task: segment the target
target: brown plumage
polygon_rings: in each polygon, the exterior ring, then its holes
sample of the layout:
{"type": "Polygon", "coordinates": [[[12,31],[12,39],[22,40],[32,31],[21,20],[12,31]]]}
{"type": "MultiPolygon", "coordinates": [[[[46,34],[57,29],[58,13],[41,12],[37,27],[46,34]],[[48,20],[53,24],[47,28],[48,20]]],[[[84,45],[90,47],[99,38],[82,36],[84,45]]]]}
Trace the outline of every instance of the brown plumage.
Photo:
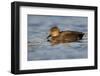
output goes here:
{"type": "Polygon", "coordinates": [[[70,30],[66,31],[60,31],[60,29],[59,28],[55,26],[56,27],[52,27],[50,30],[50,34],[47,38],[47,40],[50,36],[51,37],[50,40],[47,41],[50,41],[52,45],[58,44],[61,43],[74,42],[82,39],[82,38],[84,34],[85,33],[74,31],[68,31],[70,30]]]}

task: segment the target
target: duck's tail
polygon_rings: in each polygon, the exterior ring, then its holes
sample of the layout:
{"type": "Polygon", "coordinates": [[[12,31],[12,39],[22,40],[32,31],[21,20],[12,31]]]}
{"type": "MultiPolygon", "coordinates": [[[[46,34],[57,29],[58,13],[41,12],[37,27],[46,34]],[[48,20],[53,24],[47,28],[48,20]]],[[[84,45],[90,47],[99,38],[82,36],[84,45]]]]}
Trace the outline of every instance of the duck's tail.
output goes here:
{"type": "Polygon", "coordinates": [[[83,33],[79,34],[79,39],[82,39],[85,34],[86,33],[83,33]]]}

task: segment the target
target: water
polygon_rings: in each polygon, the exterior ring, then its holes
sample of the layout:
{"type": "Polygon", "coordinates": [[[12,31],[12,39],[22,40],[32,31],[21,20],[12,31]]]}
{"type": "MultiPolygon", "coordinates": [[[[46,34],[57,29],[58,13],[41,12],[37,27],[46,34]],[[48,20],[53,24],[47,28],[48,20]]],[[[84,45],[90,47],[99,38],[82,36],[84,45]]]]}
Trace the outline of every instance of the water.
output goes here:
{"type": "Polygon", "coordinates": [[[34,15],[28,15],[28,58],[27,56],[28,60],[28,61],[37,60],[48,60],[65,59],[78,59],[87,58],[88,56],[88,52],[87,48],[88,50],[87,41],[87,30],[88,32],[87,27],[88,25],[87,21],[87,17],[82,17],[65,16],[67,17],[61,16],[50,16],[34,15]],[[46,36],[47,38],[49,31],[49,29],[54,26],[57,26],[63,31],[67,30],[78,31],[86,33],[82,40],[76,42],[60,44],[53,46],[51,46],[51,43],[47,42],[46,36]]]}

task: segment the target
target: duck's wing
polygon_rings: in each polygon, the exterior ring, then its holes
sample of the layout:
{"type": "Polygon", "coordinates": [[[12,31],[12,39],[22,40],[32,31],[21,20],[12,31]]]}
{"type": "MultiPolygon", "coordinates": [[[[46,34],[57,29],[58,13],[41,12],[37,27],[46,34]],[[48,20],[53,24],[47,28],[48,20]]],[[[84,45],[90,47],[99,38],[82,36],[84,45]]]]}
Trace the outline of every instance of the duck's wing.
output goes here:
{"type": "Polygon", "coordinates": [[[78,40],[82,39],[82,38],[84,34],[85,33],[75,31],[62,31],[61,34],[61,36],[69,39],[80,39],[78,40]]]}

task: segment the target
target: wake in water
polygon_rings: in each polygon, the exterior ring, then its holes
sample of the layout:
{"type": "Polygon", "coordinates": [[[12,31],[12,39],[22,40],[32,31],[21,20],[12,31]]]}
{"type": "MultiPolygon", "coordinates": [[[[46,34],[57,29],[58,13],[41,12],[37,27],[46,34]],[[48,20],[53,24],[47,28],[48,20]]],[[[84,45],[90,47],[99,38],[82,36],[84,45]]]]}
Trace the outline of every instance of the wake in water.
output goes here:
{"type": "Polygon", "coordinates": [[[28,51],[29,53],[28,58],[29,62],[31,60],[50,60],[55,59],[53,60],[60,59],[72,59],[83,58],[87,58],[87,35],[86,33],[83,37],[83,39],[75,42],[68,43],[60,44],[53,46],[52,47],[50,43],[46,41],[46,38],[41,39],[43,38],[32,39],[31,41],[29,41],[28,46],[28,51]]]}

